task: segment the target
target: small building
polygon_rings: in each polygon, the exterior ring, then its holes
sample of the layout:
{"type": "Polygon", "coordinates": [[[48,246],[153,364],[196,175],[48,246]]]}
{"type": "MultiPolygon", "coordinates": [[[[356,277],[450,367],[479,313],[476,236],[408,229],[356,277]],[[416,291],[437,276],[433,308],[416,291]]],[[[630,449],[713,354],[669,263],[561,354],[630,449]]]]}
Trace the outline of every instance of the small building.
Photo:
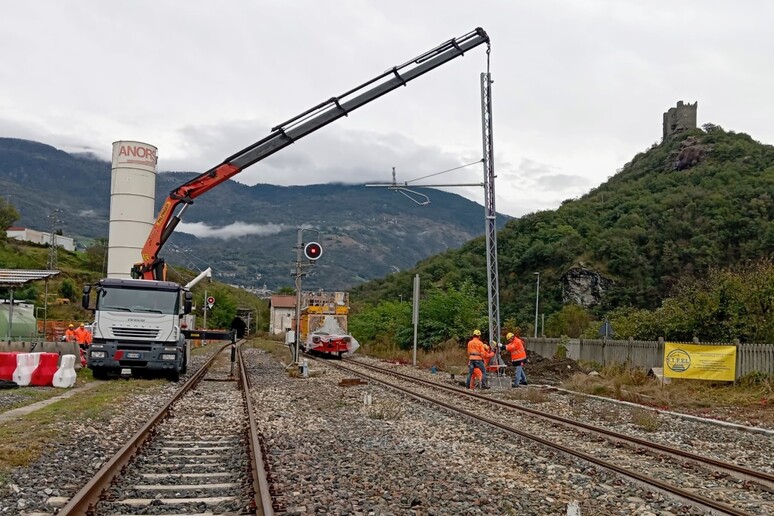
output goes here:
{"type": "MultiPolygon", "coordinates": [[[[9,227],[6,231],[8,237],[23,241],[26,241],[38,244],[50,244],[52,240],[51,233],[34,230],[29,228],[17,227],[9,227]]],[[[74,242],[72,238],[54,234],[54,241],[55,245],[69,251],[75,251],[74,242]]]]}
{"type": "Polygon", "coordinates": [[[278,334],[284,333],[294,329],[294,323],[296,304],[296,297],[292,295],[273,295],[270,299],[269,307],[270,311],[269,318],[269,333],[278,334]]]}

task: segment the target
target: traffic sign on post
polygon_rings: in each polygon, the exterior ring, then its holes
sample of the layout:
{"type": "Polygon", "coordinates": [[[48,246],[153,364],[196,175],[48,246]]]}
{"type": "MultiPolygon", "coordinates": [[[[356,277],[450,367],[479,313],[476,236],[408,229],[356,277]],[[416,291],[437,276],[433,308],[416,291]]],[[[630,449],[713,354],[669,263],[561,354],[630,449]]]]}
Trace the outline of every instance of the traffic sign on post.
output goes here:
{"type": "Polygon", "coordinates": [[[211,309],[213,306],[215,302],[215,298],[213,296],[209,296],[206,300],[208,308],[211,309]]]}

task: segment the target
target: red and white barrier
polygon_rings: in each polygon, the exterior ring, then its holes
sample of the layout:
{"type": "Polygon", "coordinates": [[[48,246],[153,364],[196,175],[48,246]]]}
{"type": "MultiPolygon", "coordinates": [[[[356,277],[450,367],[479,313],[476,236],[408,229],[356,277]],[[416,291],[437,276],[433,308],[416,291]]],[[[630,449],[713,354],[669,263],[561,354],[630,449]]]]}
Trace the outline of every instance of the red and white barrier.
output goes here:
{"type": "Polygon", "coordinates": [[[38,365],[31,375],[30,386],[48,386],[52,385],[53,378],[58,368],[59,355],[55,353],[41,353],[38,365]]]}
{"type": "Polygon", "coordinates": [[[9,381],[13,380],[13,375],[17,367],[17,360],[16,356],[21,352],[15,351],[11,352],[0,352],[0,380],[4,380],[9,381]]]}
{"type": "Polygon", "coordinates": [[[33,374],[39,363],[41,353],[19,353],[17,356],[17,367],[13,374],[13,381],[20,386],[29,386],[33,374]]]}
{"type": "Polygon", "coordinates": [[[76,356],[71,354],[69,355],[63,355],[61,359],[61,364],[53,377],[52,383],[54,387],[65,388],[71,387],[75,384],[76,378],[76,373],[74,367],[76,356]]]}
{"type": "Polygon", "coordinates": [[[27,353],[15,352],[0,352],[0,380],[11,380],[20,386],[44,386],[71,387],[75,384],[76,373],[74,367],[77,356],[70,354],[61,356],[61,365],[59,365],[60,357],[59,353],[27,353]]]}

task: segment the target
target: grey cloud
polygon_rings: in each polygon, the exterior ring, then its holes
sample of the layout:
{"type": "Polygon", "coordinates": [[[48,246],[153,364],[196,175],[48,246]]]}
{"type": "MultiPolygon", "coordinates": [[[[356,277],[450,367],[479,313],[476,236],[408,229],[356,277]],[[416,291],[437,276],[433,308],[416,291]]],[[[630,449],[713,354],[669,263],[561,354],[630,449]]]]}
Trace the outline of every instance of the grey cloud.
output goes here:
{"type": "MultiPolygon", "coordinates": [[[[396,167],[400,182],[461,165],[460,158],[433,146],[422,145],[405,136],[393,133],[385,134],[328,127],[326,132],[316,133],[302,139],[240,173],[233,179],[246,184],[266,183],[285,185],[298,185],[331,182],[358,183],[391,181],[392,166],[396,167]]],[[[177,159],[163,159],[164,154],[161,148],[159,168],[163,170],[198,170],[191,168],[203,160],[215,165],[231,154],[268,134],[268,130],[260,131],[255,129],[257,123],[240,122],[226,126],[195,128],[188,127],[181,131],[193,151],[191,155],[177,159]]],[[[443,176],[444,180],[459,179],[462,173],[443,176]]],[[[475,179],[469,174],[468,182],[475,179]]],[[[478,180],[478,171],[474,174],[478,180]]]]}

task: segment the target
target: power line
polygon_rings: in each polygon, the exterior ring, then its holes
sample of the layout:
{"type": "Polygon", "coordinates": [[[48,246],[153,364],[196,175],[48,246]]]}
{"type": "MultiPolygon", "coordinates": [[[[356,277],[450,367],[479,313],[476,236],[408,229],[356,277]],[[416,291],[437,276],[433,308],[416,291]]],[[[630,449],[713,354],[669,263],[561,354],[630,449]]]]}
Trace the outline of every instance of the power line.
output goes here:
{"type": "Polygon", "coordinates": [[[483,158],[476,161],[456,167],[438,172],[431,174],[423,176],[410,180],[403,182],[406,184],[416,181],[439,175],[450,172],[481,163],[485,160],[483,158]]]}

